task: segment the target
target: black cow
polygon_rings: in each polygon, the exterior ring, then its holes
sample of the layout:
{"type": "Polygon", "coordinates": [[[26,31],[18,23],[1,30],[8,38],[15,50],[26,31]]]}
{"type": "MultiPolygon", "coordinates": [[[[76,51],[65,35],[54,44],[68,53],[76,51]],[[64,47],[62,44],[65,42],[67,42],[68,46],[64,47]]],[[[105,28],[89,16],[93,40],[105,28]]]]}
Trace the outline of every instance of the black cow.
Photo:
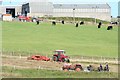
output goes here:
{"type": "Polygon", "coordinates": [[[52,25],[56,25],[56,22],[54,21],[53,20],[52,25]]]}
{"type": "Polygon", "coordinates": [[[78,27],[78,23],[76,23],[76,27],[78,27]]]}
{"type": "Polygon", "coordinates": [[[39,25],[39,20],[35,21],[37,22],[37,25],[39,25]]]}
{"type": "Polygon", "coordinates": [[[99,22],[99,25],[102,25],[102,22],[99,22]]]}
{"type": "Polygon", "coordinates": [[[101,25],[98,25],[98,28],[101,28],[101,25]]]}
{"type": "Polygon", "coordinates": [[[64,24],[64,20],[62,20],[62,24],[64,24]]]}
{"type": "Polygon", "coordinates": [[[117,25],[119,23],[117,22],[111,22],[111,24],[113,24],[117,25]]]}
{"type": "Polygon", "coordinates": [[[83,25],[84,23],[84,21],[80,22],[80,25],[83,25]]]}
{"type": "Polygon", "coordinates": [[[113,26],[109,26],[108,25],[107,30],[109,30],[113,29],[113,26]]]}
{"type": "Polygon", "coordinates": [[[98,28],[101,28],[102,23],[100,22],[99,21],[98,28]]]}

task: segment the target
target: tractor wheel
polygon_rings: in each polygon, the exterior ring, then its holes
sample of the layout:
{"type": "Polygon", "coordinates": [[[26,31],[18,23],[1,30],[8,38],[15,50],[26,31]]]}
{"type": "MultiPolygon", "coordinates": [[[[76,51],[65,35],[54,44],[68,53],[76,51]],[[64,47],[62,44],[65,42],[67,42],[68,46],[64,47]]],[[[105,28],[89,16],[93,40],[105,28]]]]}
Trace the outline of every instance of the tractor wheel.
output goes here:
{"type": "Polygon", "coordinates": [[[63,57],[62,62],[65,62],[65,58],[64,59],[63,57]]]}
{"type": "Polygon", "coordinates": [[[75,71],[79,72],[81,69],[80,68],[76,68],[75,71]]]}
{"type": "Polygon", "coordinates": [[[53,56],[53,61],[58,61],[58,58],[55,56],[53,56]]]}
{"type": "Polygon", "coordinates": [[[65,61],[68,63],[70,63],[70,60],[68,59],[65,61]]]}

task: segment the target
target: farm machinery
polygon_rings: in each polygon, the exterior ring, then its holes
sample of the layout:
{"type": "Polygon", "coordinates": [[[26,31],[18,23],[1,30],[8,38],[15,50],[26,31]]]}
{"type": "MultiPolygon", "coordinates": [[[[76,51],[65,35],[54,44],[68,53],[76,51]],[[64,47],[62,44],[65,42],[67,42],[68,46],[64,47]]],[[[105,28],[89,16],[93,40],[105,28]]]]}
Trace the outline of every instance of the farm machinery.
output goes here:
{"type": "Polygon", "coordinates": [[[79,64],[74,64],[74,65],[67,63],[65,63],[62,68],[62,70],[67,71],[71,70],[80,71],[90,72],[94,71],[98,71],[99,72],[104,71],[108,72],[109,71],[109,67],[107,63],[105,66],[104,68],[100,63],[100,66],[94,65],[90,65],[86,67],[88,68],[84,68],[79,64]]]}
{"type": "Polygon", "coordinates": [[[19,17],[18,15],[19,21],[25,21],[30,22],[31,21],[31,17],[23,16],[25,15],[20,15],[19,17]]]}
{"type": "MultiPolygon", "coordinates": [[[[53,61],[62,62],[70,62],[69,57],[67,56],[65,56],[65,51],[63,50],[55,50],[55,52],[54,50],[55,54],[53,54],[53,61]]],[[[37,61],[41,60],[46,61],[50,61],[50,58],[49,58],[45,56],[37,55],[33,55],[33,56],[26,58],[29,60],[39,60],[37,61]]]]}
{"type": "Polygon", "coordinates": [[[66,71],[72,70],[79,71],[83,70],[82,66],[79,64],[74,64],[74,65],[66,63],[66,65],[65,63],[62,68],[65,72],[66,71]]]}
{"type": "Polygon", "coordinates": [[[53,54],[53,61],[57,61],[58,63],[58,61],[61,62],[68,62],[69,63],[70,62],[69,57],[65,55],[65,50],[55,50],[54,53],[56,54],[53,54]]]}
{"type": "Polygon", "coordinates": [[[33,56],[26,58],[29,60],[37,60],[40,61],[38,60],[46,61],[50,61],[50,58],[49,58],[45,56],[37,55],[33,55],[33,56]]]}

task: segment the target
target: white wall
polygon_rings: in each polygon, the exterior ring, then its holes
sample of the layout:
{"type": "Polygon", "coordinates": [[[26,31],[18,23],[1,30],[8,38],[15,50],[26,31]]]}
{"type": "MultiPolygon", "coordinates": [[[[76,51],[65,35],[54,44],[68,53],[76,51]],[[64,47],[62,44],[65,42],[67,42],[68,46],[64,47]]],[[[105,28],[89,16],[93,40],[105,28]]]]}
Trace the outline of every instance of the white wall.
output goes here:
{"type": "Polygon", "coordinates": [[[54,9],[53,12],[53,16],[56,17],[75,17],[73,16],[78,17],[82,17],[93,18],[97,18],[98,19],[110,21],[111,19],[111,14],[109,9],[75,9],[73,12],[73,9],[54,9]]]}

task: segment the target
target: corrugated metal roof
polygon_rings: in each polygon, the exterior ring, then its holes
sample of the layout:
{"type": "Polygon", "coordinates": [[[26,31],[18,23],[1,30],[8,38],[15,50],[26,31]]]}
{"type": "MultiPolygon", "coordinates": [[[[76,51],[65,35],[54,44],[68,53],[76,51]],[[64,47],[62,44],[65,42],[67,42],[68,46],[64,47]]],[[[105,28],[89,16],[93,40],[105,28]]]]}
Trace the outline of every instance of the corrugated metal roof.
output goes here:
{"type": "Polygon", "coordinates": [[[81,9],[79,8],[84,9],[91,9],[95,8],[104,9],[109,9],[111,7],[107,4],[53,4],[54,8],[58,8],[67,9],[71,9],[75,8],[76,9],[81,9]]]}

